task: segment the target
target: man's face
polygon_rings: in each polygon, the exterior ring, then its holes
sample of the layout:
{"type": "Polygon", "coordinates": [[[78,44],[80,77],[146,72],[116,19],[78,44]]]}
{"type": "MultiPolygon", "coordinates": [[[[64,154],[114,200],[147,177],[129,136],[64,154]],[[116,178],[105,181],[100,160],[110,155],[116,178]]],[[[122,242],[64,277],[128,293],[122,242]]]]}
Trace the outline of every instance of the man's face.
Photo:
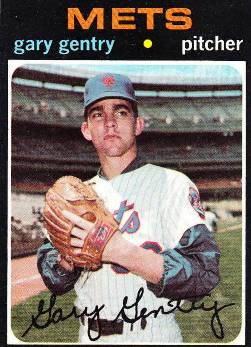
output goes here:
{"type": "Polygon", "coordinates": [[[131,104],[129,101],[121,99],[105,99],[92,104],[87,110],[87,122],[84,122],[82,126],[82,132],[85,138],[92,141],[99,155],[103,155],[111,157],[119,157],[136,147],[136,136],[142,132],[143,128],[143,119],[134,115],[131,104]]]}

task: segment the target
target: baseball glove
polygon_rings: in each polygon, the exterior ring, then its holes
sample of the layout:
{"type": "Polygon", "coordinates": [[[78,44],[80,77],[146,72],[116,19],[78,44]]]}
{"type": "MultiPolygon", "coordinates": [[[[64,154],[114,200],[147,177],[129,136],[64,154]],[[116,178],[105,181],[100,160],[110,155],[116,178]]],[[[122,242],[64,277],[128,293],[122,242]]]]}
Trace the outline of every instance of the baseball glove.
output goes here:
{"type": "Polygon", "coordinates": [[[98,196],[93,188],[91,183],[84,182],[73,176],[64,176],[57,180],[53,186],[48,191],[45,198],[45,207],[43,212],[44,220],[44,225],[47,230],[52,243],[66,259],[75,265],[90,270],[95,270],[102,266],[102,253],[107,243],[118,229],[118,224],[111,213],[105,207],[103,202],[98,196]],[[75,254],[70,243],[71,235],[71,231],[74,225],[62,215],[63,210],[69,211],[95,224],[95,229],[87,234],[80,254],[75,254]]]}

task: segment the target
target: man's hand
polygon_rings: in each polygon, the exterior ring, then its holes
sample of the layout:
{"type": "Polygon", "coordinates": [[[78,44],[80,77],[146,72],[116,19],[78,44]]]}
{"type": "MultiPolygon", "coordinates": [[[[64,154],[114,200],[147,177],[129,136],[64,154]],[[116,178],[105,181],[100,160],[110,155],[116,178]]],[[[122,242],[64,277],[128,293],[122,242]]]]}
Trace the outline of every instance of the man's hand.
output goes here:
{"type": "MultiPolygon", "coordinates": [[[[65,210],[61,212],[64,216],[66,218],[74,224],[74,226],[71,231],[71,246],[74,247],[73,253],[80,254],[86,237],[89,233],[95,230],[95,224],[87,221],[84,219],[68,211],[65,210]]],[[[121,233],[117,231],[107,243],[102,255],[102,262],[112,262],[116,259],[116,255],[121,249],[124,240],[121,233]]]]}
{"type": "Polygon", "coordinates": [[[64,257],[60,254],[58,256],[57,262],[58,260],[58,264],[66,270],[70,272],[73,272],[75,268],[73,263],[70,261],[69,261],[64,257]]]}
{"type": "MultiPolygon", "coordinates": [[[[116,232],[111,238],[106,245],[102,255],[102,262],[115,263],[126,268],[131,272],[142,277],[146,280],[153,283],[158,283],[162,276],[164,271],[164,261],[162,256],[153,252],[153,251],[144,249],[127,240],[122,236],[121,232],[116,232]]],[[[86,237],[93,229],[95,227],[93,223],[89,222],[78,216],[64,209],[61,214],[75,225],[73,226],[71,233],[71,244],[74,248],[74,253],[79,254],[84,243],[86,237]]]]}

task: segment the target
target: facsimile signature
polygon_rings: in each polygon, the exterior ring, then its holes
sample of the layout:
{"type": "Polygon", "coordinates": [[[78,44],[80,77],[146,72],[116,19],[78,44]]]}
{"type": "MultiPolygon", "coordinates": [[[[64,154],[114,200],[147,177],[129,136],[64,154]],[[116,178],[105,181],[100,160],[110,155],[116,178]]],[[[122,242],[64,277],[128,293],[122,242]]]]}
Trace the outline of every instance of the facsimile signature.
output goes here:
{"type": "MultiPolygon", "coordinates": [[[[211,321],[210,323],[212,331],[215,337],[219,339],[224,339],[224,329],[219,314],[223,309],[236,304],[232,303],[221,306],[220,307],[218,301],[214,301],[212,305],[206,306],[205,302],[191,302],[189,307],[183,308],[182,305],[183,300],[167,300],[166,308],[161,305],[156,309],[149,311],[144,307],[139,311],[138,305],[144,294],[144,289],[142,286],[138,291],[135,301],[131,304],[128,303],[128,296],[124,297],[122,306],[114,321],[117,321],[120,317],[124,322],[132,324],[143,318],[146,319],[151,315],[155,318],[160,314],[164,315],[169,314],[177,310],[183,313],[189,313],[196,310],[207,311],[212,311],[211,321]],[[134,317],[130,319],[130,317],[133,312],[134,317]]],[[[90,318],[88,328],[88,336],[91,341],[95,341],[99,339],[102,333],[102,328],[100,324],[100,312],[104,309],[105,305],[104,304],[100,306],[96,305],[93,311],[89,311],[88,306],[80,313],[78,313],[76,307],[73,306],[71,311],[65,315],[62,308],[54,308],[57,298],[55,294],[51,294],[49,306],[46,308],[45,300],[41,299],[38,304],[37,311],[38,311],[36,315],[32,315],[31,322],[29,326],[22,335],[23,338],[30,330],[33,327],[37,329],[44,329],[52,324],[56,324],[61,321],[64,321],[71,317],[79,318],[85,316],[90,318]],[[96,320],[98,328],[96,332],[96,337],[91,335],[95,332],[90,329],[95,320],[96,320]],[[44,322],[39,322],[40,318],[44,318],[44,322]]]]}

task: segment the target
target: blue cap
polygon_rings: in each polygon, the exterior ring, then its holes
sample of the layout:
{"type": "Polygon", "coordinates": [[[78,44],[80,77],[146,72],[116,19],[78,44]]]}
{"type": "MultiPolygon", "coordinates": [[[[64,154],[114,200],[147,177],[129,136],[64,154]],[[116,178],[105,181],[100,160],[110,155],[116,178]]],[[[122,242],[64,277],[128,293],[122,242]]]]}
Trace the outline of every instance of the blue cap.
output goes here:
{"type": "Polygon", "coordinates": [[[99,100],[107,98],[120,98],[128,100],[134,102],[136,102],[134,89],[131,81],[128,77],[123,75],[110,73],[104,73],[88,79],[85,85],[84,104],[85,108],[91,104],[99,100]]]}

